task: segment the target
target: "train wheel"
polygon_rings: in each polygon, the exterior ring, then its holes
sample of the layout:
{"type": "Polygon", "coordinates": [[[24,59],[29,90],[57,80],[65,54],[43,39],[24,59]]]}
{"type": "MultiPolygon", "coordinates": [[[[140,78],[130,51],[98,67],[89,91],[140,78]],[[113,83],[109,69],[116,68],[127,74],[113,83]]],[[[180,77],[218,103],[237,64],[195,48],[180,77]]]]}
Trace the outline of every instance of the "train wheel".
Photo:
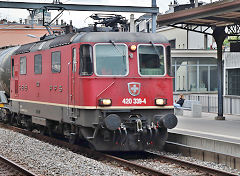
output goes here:
{"type": "Polygon", "coordinates": [[[9,123],[9,117],[7,113],[7,110],[5,109],[1,109],[0,114],[0,118],[1,120],[0,121],[4,121],[2,122],[6,124],[9,123]]]}
{"type": "Polygon", "coordinates": [[[31,119],[26,119],[26,129],[30,131],[34,130],[33,129],[31,119]]]}
{"type": "Polygon", "coordinates": [[[156,140],[157,146],[159,150],[163,150],[164,148],[165,143],[168,137],[168,133],[166,128],[161,128],[160,130],[159,128],[157,139],[156,140]]]}
{"type": "Polygon", "coordinates": [[[14,115],[15,119],[17,128],[18,127],[22,127],[22,121],[21,123],[22,119],[22,117],[20,114],[15,116],[14,115]]]}
{"type": "Polygon", "coordinates": [[[76,144],[77,139],[76,141],[77,138],[76,135],[71,135],[70,133],[69,139],[69,143],[72,144],[76,144]]]}
{"type": "Polygon", "coordinates": [[[46,135],[46,131],[47,131],[45,126],[40,126],[39,129],[40,134],[42,135],[46,135]]]}

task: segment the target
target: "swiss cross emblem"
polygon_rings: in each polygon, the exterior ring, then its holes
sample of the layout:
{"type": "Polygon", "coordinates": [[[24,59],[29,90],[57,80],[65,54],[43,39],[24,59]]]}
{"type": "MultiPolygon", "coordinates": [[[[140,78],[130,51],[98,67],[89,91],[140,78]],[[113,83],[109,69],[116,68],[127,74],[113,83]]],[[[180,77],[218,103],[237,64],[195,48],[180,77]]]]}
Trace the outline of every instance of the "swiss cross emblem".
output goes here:
{"type": "Polygon", "coordinates": [[[128,83],[128,89],[129,93],[133,96],[136,96],[140,94],[140,90],[141,84],[136,82],[132,82],[128,83]]]}

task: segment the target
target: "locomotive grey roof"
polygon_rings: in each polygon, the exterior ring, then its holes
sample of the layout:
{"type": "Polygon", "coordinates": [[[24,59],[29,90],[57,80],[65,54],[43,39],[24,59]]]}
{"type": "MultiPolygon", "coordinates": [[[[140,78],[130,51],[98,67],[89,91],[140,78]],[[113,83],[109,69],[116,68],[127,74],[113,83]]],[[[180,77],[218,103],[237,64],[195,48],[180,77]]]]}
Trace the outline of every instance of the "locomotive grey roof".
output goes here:
{"type": "Polygon", "coordinates": [[[154,43],[167,43],[168,41],[163,35],[155,33],[137,33],[119,32],[91,32],[87,33],[84,33],[84,35],[78,35],[73,41],[73,43],[86,42],[108,42],[111,40],[115,42],[139,42],[148,43],[151,41],[154,43]]]}
{"type": "Polygon", "coordinates": [[[16,54],[20,54],[30,52],[31,48],[33,47],[35,43],[29,43],[24,45],[23,45],[20,47],[18,49],[15,53],[16,54]]]}
{"type": "Polygon", "coordinates": [[[31,43],[20,46],[20,48],[14,53],[15,55],[24,53],[37,51],[44,50],[52,48],[70,44],[72,43],[89,42],[94,42],[107,43],[111,40],[117,43],[120,42],[135,42],[146,43],[150,43],[150,41],[154,43],[167,43],[168,41],[163,35],[154,33],[139,33],[117,32],[94,32],[84,33],[80,32],[82,33],[72,33],[65,35],[58,36],[52,39],[39,41],[34,43],[31,43]]]}

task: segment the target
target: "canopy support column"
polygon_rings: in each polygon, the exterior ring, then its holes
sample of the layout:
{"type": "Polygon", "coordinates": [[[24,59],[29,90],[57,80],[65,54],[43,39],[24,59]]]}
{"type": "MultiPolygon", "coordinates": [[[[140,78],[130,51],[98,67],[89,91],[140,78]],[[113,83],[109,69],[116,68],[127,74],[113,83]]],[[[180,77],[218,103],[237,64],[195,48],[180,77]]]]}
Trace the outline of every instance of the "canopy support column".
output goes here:
{"type": "Polygon", "coordinates": [[[222,52],[222,46],[224,41],[227,36],[227,34],[225,32],[225,27],[215,27],[217,28],[213,29],[213,36],[216,42],[217,46],[217,63],[218,71],[217,76],[218,74],[218,116],[214,118],[217,120],[225,120],[225,117],[223,115],[223,69],[222,52]]]}
{"type": "MultiPolygon", "coordinates": [[[[152,13],[152,33],[156,33],[156,23],[157,13],[152,13]]],[[[152,0],[152,7],[157,7],[156,0],[152,0]]]]}

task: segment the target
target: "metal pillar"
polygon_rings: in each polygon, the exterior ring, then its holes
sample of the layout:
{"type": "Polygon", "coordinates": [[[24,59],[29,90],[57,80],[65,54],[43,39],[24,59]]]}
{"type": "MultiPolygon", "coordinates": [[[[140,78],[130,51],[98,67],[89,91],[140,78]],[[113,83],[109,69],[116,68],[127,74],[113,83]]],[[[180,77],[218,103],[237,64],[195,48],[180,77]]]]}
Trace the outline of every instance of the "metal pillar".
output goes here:
{"type": "Polygon", "coordinates": [[[130,32],[135,32],[135,25],[134,18],[134,14],[131,14],[130,17],[130,32]]]}
{"type": "Polygon", "coordinates": [[[33,29],[34,22],[34,18],[36,11],[36,9],[32,10],[28,10],[31,18],[31,28],[33,29]]]}
{"type": "Polygon", "coordinates": [[[217,120],[225,120],[225,117],[223,115],[223,70],[222,53],[222,47],[224,39],[228,36],[227,35],[225,32],[225,27],[216,27],[213,31],[213,36],[216,42],[217,46],[217,56],[218,74],[217,72],[218,78],[218,116],[214,118],[217,120]]]}
{"type": "MultiPolygon", "coordinates": [[[[60,4],[47,3],[43,3],[23,2],[16,2],[4,1],[0,1],[0,7],[3,8],[8,8],[27,9],[40,9],[46,7],[48,7],[49,10],[59,10],[59,8],[66,10],[81,11],[96,11],[115,12],[126,12],[145,13],[157,13],[159,12],[159,8],[155,6],[156,7],[150,7],[130,6],[113,6],[99,5],[95,5],[75,4],[66,4],[58,3],[60,4]]],[[[155,1],[157,0],[153,0],[155,1]]]]}
{"type": "MultiPolygon", "coordinates": [[[[152,13],[152,33],[156,33],[156,21],[157,13],[152,13]]],[[[156,0],[152,0],[152,7],[157,7],[156,0]]]]}
{"type": "Polygon", "coordinates": [[[195,8],[198,7],[198,0],[195,0],[195,8]]]}

